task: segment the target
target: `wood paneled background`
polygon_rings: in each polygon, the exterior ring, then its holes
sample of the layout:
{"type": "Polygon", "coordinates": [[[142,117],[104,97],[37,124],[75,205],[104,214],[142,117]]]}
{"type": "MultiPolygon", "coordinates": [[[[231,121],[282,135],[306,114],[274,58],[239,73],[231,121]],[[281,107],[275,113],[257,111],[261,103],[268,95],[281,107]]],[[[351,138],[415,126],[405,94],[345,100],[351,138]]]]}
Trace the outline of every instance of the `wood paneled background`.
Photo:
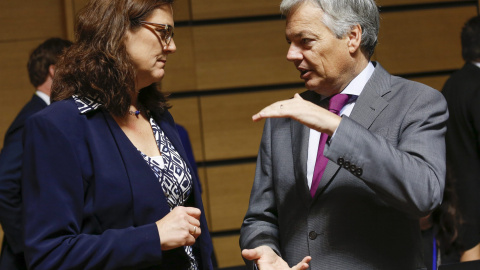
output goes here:
{"type": "MultiPolygon", "coordinates": [[[[295,68],[286,59],[287,46],[284,36],[284,20],[278,10],[280,0],[178,0],[175,5],[176,35],[177,53],[170,57],[166,69],[166,76],[162,84],[163,90],[171,94],[172,113],[177,123],[184,125],[189,132],[203,187],[203,196],[218,263],[220,267],[243,265],[238,244],[239,229],[248,204],[249,194],[253,180],[256,157],[264,124],[251,122],[251,116],[265,106],[277,100],[290,98],[294,93],[303,91],[303,85],[295,68]]],[[[379,41],[374,58],[392,73],[427,84],[440,90],[450,73],[462,66],[460,42],[460,30],[467,19],[478,14],[479,0],[462,1],[444,0],[376,0],[382,13],[379,41]]],[[[30,51],[45,39],[54,36],[73,39],[73,27],[75,14],[85,5],[86,0],[26,0],[22,1],[0,1],[0,57],[2,64],[0,68],[0,140],[3,145],[4,134],[20,109],[30,98],[34,90],[29,83],[26,64],[30,51]]]]}

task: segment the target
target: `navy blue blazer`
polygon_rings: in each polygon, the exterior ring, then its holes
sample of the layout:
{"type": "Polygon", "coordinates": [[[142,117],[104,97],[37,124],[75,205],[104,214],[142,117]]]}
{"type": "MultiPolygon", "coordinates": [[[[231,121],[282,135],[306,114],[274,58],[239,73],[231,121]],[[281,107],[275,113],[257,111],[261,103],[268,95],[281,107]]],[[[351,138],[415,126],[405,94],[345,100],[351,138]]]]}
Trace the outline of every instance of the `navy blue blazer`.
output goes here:
{"type": "MultiPolygon", "coordinates": [[[[170,212],[165,196],[159,183],[152,170],[109,113],[101,109],[81,115],[73,99],[56,102],[29,120],[26,125],[24,167],[22,178],[24,207],[25,258],[30,268],[37,269],[187,269],[189,262],[182,247],[168,251],[162,251],[157,228],[155,222],[170,212]]],[[[200,194],[198,179],[194,176],[193,190],[186,206],[198,207],[203,212],[200,220],[202,233],[193,246],[193,251],[197,258],[201,269],[212,269],[211,260],[212,247],[200,194]]],[[[152,115],[182,157],[192,169],[182,145],[172,117],[168,111],[161,115],[152,115]]]]}
{"type": "Polygon", "coordinates": [[[23,252],[21,221],[21,192],[20,185],[23,147],[22,144],[22,136],[26,119],[37,112],[48,106],[38,95],[34,94],[30,101],[24,106],[8,129],[6,133],[2,150],[0,154],[0,222],[4,231],[4,235],[0,263],[0,270],[26,269],[23,252]]]}

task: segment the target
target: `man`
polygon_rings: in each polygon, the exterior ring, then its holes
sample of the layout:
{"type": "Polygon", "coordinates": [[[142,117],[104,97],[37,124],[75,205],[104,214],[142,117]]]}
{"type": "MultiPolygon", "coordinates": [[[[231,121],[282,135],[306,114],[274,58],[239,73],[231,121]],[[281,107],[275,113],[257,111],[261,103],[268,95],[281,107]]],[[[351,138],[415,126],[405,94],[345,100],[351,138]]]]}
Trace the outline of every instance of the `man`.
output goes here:
{"type": "Polygon", "coordinates": [[[460,261],[480,260],[480,202],[479,198],[480,186],[480,81],[480,15],[470,19],[463,28],[461,33],[462,55],[465,62],[464,66],[449,78],[443,88],[442,92],[446,98],[450,115],[447,125],[446,141],[447,145],[447,161],[452,171],[460,214],[464,222],[460,230],[460,241],[466,251],[461,254],[460,261]]]}
{"type": "Polygon", "coordinates": [[[369,62],[376,44],[379,25],[379,14],[374,0],[284,0],[281,5],[282,13],[286,15],[286,38],[290,46],[286,57],[298,69],[308,91],[291,99],[274,103],[253,116],[254,122],[267,117],[257,161],[257,168],[249,205],[241,230],[240,241],[243,256],[250,270],[254,260],[259,269],[286,269],[293,265],[293,269],[307,269],[309,261],[311,269],[423,269],[419,218],[426,215],[441,203],[444,188],[445,168],[445,123],[448,117],[446,102],[439,92],[427,86],[390,75],[379,63],[369,62]],[[347,105],[337,107],[340,96],[347,105]],[[323,108],[327,106],[338,111],[333,113],[323,108]]]}
{"type": "Polygon", "coordinates": [[[57,38],[52,38],[45,41],[36,48],[31,54],[27,66],[30,80],[33,86],[37,89],[31,100],[22,109],[9,128],[6,133],[2,150],[0,154],[0,222],[4,231],[4,235],[0,263],[0,269],[27,269],[24,261],[23,252],[23,240],[21,228],[22,221],[21,216],[21,189],[20,185],[21,175],[23,149],[22,144],[22,135],[24,128],[24,124],[27,118],[44,108],[50,103],[50,90],[57,60],[63,50],[71,45],[70,41],[57,38]]]}

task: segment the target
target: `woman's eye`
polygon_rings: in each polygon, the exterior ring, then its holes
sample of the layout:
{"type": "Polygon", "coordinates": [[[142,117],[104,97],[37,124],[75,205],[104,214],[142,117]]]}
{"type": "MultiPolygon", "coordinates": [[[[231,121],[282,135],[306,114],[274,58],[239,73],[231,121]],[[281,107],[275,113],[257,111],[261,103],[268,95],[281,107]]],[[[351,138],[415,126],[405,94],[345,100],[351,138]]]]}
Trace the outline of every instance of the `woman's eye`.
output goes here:
{"type": "Polygon", "coordinates": [[[163,39],[165,37],[167,33],[165,29],[156,29],[156,30],[163,39]]]}

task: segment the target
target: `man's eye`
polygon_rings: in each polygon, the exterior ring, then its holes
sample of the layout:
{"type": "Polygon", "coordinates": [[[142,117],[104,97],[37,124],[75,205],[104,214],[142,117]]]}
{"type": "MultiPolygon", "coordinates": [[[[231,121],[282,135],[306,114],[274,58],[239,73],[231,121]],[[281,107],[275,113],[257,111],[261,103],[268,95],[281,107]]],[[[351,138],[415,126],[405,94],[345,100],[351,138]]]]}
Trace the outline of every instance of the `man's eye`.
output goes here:
{"type": "Polygon", "coordinates": [[[307,45],[313,40],[306,38],[302,38],[301,42],[303,43],[301,44],[305,44],[307,45]]]}

